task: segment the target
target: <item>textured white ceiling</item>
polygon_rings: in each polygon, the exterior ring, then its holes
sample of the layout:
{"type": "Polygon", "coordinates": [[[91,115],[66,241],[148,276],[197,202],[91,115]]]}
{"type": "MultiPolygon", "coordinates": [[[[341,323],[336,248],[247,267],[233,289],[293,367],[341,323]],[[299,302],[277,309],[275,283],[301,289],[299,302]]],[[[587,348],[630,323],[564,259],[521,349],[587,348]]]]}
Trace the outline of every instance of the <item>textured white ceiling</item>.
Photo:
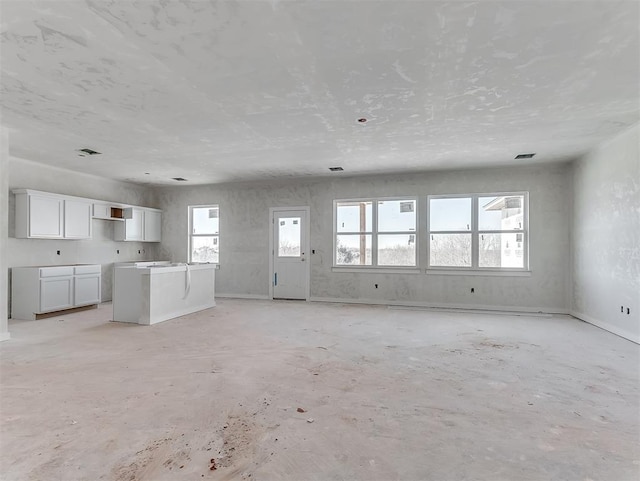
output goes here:
{"type": "Polygon", "coordinates": [[[2,123],[10,132],[10,155],[121,180],[157,184],[175,183],[171,177],[186,177],[190,184],[252,179],[329,175],[328,166],[344,166],[344,175],[564,161],[577,156],[640,119],[640,76],[639,3],[635,1],[481,1],[475,2],[389,1],[241,1],[1,0],[1,49],[2,123]],[[80,157],[76,150],[86,147],[102,152],[100,156],[80,157]],[[515,154],[537,152],[531,161],[514,161],[515,154]]]}

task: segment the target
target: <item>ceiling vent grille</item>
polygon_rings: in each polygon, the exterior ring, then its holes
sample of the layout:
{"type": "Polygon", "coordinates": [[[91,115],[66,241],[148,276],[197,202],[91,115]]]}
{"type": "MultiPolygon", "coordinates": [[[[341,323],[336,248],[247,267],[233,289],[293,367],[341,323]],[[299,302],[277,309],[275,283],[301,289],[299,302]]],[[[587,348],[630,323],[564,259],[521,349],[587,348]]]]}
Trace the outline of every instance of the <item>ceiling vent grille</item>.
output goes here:
{"type": "Polygon", "coordinates": [[[518,159],[529,159],[533,157],[534,157],[535,153],[528,153],[526,154],[519,154],[515,157],[516,161],[518,159]]]}
{"type": "Polygon", "coordinates": [[[97,151],[87,148],[82,148],[77,151],[88,155],[100,155],[101,153],[97,151]]]}

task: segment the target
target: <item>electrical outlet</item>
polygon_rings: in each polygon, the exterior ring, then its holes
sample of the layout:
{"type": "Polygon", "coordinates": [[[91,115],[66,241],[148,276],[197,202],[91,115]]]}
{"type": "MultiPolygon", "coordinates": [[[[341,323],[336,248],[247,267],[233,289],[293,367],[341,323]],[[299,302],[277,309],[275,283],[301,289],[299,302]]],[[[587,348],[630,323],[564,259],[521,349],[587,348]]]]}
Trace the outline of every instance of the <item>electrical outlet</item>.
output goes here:
{"type": "Polygon", "coordinates": [[[630,308],[627,307],[627,315],[631,314],[630,313],[630,308]]]}
{"type": "Polygon", "coordinates": [[[375,288],[378,289],[378,284],[374,284],[375,288]]]}
{"type": "Polygon", "coordinates": [[[56,251],[57,255],[61,255],[61,251],[59,250],[56,251]]]}
{"type": "Polygon", "coordinates": [[[474,293],[475,292],[475,288],[473,286],[471,289],[471,293],[474,293]]]}
{"type": "Polygon", "coordinates": [[[624,313],[624,306],[621,306],[621,313],[624,313]]]}
{"type": "Polygon", "coordinates": [[[117,248],[116,253],[119,254],[120,252],[119,248],[118,250],[117,248]]]}

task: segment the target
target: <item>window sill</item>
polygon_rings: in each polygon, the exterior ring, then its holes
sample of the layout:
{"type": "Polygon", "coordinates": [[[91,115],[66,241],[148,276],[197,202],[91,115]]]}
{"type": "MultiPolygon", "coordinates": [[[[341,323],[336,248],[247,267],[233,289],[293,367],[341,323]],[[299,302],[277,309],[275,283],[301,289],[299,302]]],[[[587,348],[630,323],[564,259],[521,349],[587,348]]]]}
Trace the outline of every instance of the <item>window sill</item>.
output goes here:
{"type": "Polygon", "coordinates": [[[189,262],[189,265],[214,265],[214,269],[217,270],[221,269],[220,268],[220,264],[219,263],[203,262],[189,262]]]}
{"type": "Polygon", "coordinates": [[[387,274],[420,274],[421,272],[420,268],[416,267],[377,267],[365,266],[359,267],[343,266],[332,266],[332,272],[355,273],[359,273],[378,274],[382,273],[387,274]]]}
{"type": "Polygon", "coordinates": [[[529,270],[488,270],[476,269],[472,270],[462,269],[434,269],[430,268],[425,270],[426,275],[447,275],[470,276],[480,276],[525,277],[530,277],[533,273],[529,270]]]}

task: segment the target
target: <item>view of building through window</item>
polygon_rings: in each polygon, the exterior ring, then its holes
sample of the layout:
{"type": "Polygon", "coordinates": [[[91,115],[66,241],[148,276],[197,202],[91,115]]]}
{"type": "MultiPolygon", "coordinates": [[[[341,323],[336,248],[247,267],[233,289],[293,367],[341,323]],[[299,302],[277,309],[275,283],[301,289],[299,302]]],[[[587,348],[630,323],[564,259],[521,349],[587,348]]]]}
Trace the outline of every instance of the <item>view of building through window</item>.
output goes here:
{"type": "Polygon", "coordinates": [[[189,206],[190,227],[189,250],[189,262],[215,263],[219,263],[219,207],[216,205],[208,205],[204,206],[189,206]]]}
{"type": "Polygon", "coordinates": [[[521,269],[526,268],[526,229],[525,225],[526,193],[511,194],[473,195],[469,196],[429,197],[429,267],[521,269]]]}
{"type": "Polygon", "coordinates": [[[511,196],[478,197],[478,206],[479,255],[478,262],[479,267],[518,268],[524,268],[524,195],[511,196]]]}
{"type": "Polygon", "coordinates": [[[417,201],[414,199],[336,201],[336,265],[349,266],[416,266],[416,209],[417,201]]]}
{"type": "MultiPolygon", "coordinates": [[[[425,243],[429,268],[490,269],[527,269],[527,193],[502,194],[477,194],[428,197],[427,239],[425,243]]],[[[335,266],[412,267],[417,266],[418,245],[422,234],[417,231],[417,199],[366,199],[335,201],[335,266]]]]}

